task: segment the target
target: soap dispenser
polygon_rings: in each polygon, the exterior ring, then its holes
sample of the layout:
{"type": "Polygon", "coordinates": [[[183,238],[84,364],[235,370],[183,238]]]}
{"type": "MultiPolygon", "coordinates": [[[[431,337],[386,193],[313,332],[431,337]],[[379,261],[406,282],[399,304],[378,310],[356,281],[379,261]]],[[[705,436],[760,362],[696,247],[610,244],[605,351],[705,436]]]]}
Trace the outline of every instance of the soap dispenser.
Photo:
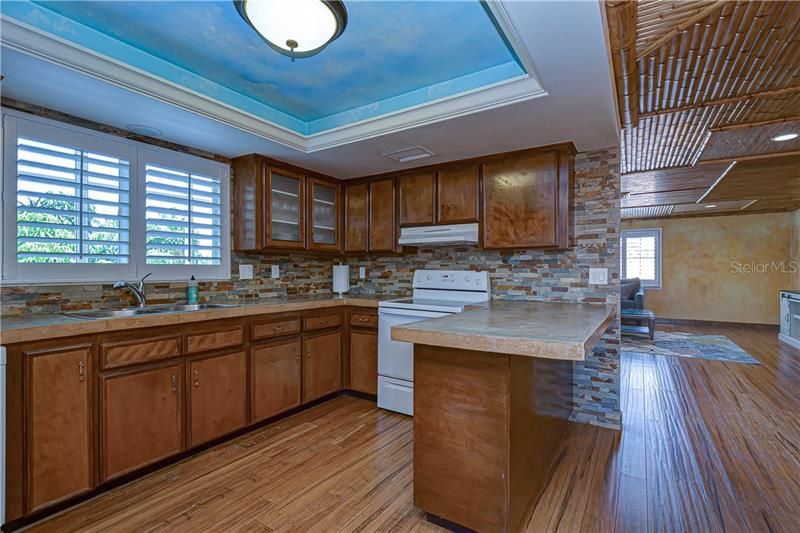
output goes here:
{"type": "Polygon", "coordinates": [[[198,303],[198,284],[194,275],[193,275],[189,281],[187,285],[187,304],[193,305],[198,303]]]}

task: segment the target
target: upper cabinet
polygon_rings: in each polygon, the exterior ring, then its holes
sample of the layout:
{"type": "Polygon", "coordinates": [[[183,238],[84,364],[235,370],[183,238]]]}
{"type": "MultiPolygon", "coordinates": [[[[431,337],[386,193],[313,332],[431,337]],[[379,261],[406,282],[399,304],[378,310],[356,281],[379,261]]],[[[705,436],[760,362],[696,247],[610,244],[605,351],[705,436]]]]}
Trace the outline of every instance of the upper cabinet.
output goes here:
{"type": "Polygon", "coordinates": [[[571,143],[547,149],[525,151],[489,159],[483,165],[483,244],[486,249],[521,248],[564,248],[568,246],[568,206],[570,177],[572,172],[574,152],[571,143]]]}
{"type": "Polygon", "coordinates": [[[395,252],[397,241],[395,229],[395,192],[394,178],[375,180],[369,183],[369,229],[368,252],[395,252]]]}
{"type": "Polygon", "coordinates": [[[428,171],[400,176],[397,180],[397,185],[399,205],[399,227],[430,225],[434,224],[435,202],[435,192],[436,170],[428,171]]]}
{"type": "Polygon", "coordinates": [[[279,165],[259,155],[248,155],[233,160],[233,222],[234,250],[240,251],[283,250],[304,250],[337,253],[341,251],[341,187],[336,181],[307,175],[302,169],[279,165]]]}
{"type": "Polygon", "coordinates": [[[447,166],[439,170],[437,176],[437,215],[436,220],[437,224],[450,224],[473,223],[479,221],[479,166],[476,162],[464,165],[447,166]]]}
{"type": "Polygon", "coordinates": [[[344,251],[347,253],[365,253],[367,250],[368,230],[369,196],[369,187],[367,183],[361,183],[345,186],[344,225],[344,251]]]}
{"type": "Polygon", "coordinates": [[[309,218],[308,249],[313,250],[338,252],[340,248],[340,228],[339,224],[340,200],[340,185],[315,178],[308,178],[308,208],[309,218]]]}

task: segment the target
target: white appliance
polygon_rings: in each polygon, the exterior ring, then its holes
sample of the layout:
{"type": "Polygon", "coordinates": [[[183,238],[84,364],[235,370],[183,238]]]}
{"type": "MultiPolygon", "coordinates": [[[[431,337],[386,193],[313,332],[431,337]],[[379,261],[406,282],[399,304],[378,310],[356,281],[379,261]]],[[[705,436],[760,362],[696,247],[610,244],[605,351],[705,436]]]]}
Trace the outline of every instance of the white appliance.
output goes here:
{"type": "Polygon", "coordinates": [[[413,416],[413,344],[391,340],[391,327],[425,319],[445,316],[463,311],[466,305],[484,302],[490,299],[490,284],[488,272],[420,270],[415,272],[413,280],[413,293],[411,298],[404,298],[379,302],[378,351],[378,406],[385,409],[413,416]]]}
{"type": "Polygon", "coordinates": [[[399,240],[399,245],[418,246],[429,245],[477,244],[479,239],[479,227],[477,223],[471,223],[469,224],[446,225],[421,227],[402,228],[399,240]]]}
{"type": "Polygon", "coordinates": [[[780,326],[779,339],[784,342],[800,349],[800,293],[795,291],[781,291],[780,296],[780,326]]]}
{"type": "Polygon", "coordinates": [[[0,525],[5,524],[5,507],[6,489],[5,485],[6,475],[5,469],[6,461],[6,367],[7,361],[6,348],[0,345],[0,525]]]}

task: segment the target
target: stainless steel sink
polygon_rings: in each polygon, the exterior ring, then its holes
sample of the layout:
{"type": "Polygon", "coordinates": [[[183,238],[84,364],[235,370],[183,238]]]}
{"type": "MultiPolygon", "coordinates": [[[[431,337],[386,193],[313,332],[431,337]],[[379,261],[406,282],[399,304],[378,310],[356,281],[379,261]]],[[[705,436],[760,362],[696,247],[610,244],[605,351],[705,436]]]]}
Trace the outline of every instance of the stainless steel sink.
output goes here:
{"type": "Polygon", "coordinates": [[[86,319],[100,319],[130,317],[175,312],[186,312],[197,311],[220,308],[235,307],[234,305],[224,304],[188,304],[158,305],[148,306],[141,308],[129,308],[114,310],[97,310],[68,312],[63,314],[72,317],[86,319]]]}

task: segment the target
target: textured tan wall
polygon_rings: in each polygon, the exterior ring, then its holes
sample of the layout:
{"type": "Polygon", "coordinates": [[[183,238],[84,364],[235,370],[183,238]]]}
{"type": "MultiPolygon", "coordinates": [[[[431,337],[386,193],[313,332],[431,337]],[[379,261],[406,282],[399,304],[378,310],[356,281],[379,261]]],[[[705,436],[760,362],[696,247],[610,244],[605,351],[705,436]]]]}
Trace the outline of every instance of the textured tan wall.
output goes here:
{"type": "Polygon", "coordinates": [[[646,306],[654,311],[657,317],[665,318],[775,324],[779,321],[779,290],[797,283],[798,275],[792,272],[793,260],[800,252],[796,250],[800,219],[797,213],[764,214],[623,222],[622,229],[662,227],[663,287],[659,290],[647,290],[645,296],[646,306]]]}

